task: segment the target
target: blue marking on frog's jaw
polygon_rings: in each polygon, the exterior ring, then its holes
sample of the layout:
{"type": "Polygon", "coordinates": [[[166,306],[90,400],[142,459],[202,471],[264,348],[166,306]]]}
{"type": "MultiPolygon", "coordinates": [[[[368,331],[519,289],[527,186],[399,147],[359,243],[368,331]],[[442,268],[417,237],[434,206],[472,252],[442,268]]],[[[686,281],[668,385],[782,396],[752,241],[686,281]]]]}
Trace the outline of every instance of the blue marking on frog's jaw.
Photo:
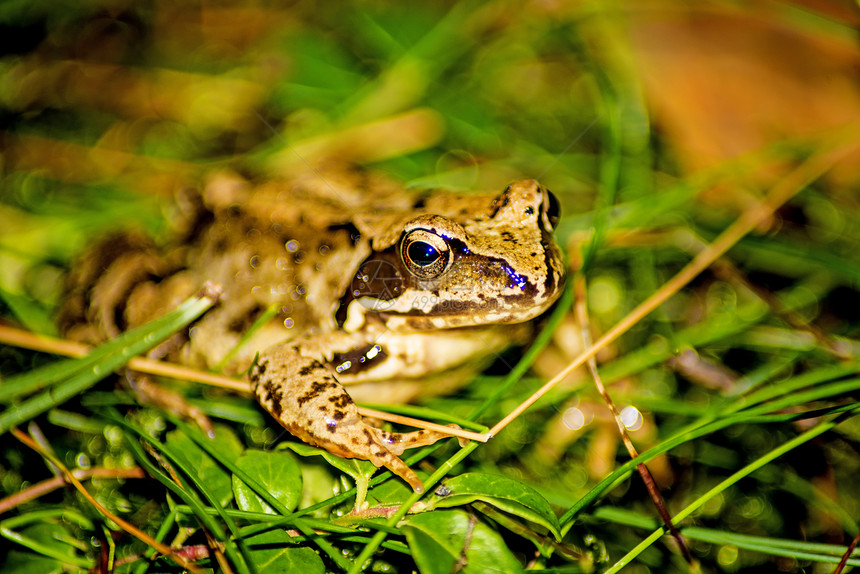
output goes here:
{"type": "Polygon", "coordinates": [[[521,290],[524,290],[528,282],[525,276],[517,273],[507,264],[503,264],[502,268],[511,280],[515,286],[521,290]]]}

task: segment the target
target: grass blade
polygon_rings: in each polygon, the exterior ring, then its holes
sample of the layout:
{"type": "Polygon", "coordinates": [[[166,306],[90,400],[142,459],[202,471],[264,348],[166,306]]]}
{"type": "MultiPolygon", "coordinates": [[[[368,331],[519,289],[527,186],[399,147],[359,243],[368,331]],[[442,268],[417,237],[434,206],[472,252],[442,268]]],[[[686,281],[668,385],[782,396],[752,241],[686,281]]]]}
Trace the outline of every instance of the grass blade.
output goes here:
{"type": "MultiPolygon", "coordinates": [[[[157,345],[168,337],[194,320],[214,304],[216,298],[207,294],[190,298],[173,311],[140,328],[130,331],[113,341],[101,346],[87,357],[70,361],[62,361],[64,370],[49,369],[49,379],[55,386],[0,413],[0,434],[62,403],[87,389],[106,376],[122,366],[130,359],[157,345]],[[68,378],[63,380],[64,373],[68,378]]],[[[35,376],[26,375],[26,384],[41,385],[38,372],[35,376]]],[[[23,377],[11,382],[16,388],[23,377]]]]}

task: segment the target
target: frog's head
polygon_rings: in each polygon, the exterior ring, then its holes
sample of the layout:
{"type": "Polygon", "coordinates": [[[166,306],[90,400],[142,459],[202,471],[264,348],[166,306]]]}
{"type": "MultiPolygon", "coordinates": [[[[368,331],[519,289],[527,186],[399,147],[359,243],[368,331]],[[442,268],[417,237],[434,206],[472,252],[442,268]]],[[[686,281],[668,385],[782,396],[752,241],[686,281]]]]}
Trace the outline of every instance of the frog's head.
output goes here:
{"type": "Polygon", "coordinates": [[[376,313],[392,328],[417,330],[527,321],[541,314],[559,297],[564,281],[564,266],[560,251],[553,238],[553,230],[559,219],[558,199],[535,180],[523,180],[511,184],[499,195],[471,196],[433,195],[418,202],[416,211],[403,218],[394,229],[373,239],[373,253],[362,263],[343,303],[350,306],[361,305],[342,314],[348,330],[351,316],[376,313]]]}

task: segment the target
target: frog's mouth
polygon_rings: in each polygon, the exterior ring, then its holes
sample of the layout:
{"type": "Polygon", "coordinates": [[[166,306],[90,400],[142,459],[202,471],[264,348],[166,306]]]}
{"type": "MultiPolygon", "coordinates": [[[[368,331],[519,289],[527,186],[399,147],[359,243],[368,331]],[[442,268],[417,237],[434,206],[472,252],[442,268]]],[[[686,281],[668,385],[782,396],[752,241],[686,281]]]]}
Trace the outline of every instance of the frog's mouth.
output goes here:
{"type": "Polygon", "coordinates": [[[554,303],[561,291],[565,279],[557,247],[551,242],[547,247],[547,273],[538,281],[518,273],[503,259],[469,253],[464,247],[455,251],[458,257],[468,255],[470,261],[455,261],[449,274],[433,279],[423,280],[410,275],[402,266],[398,266],[394,255],[389,251],[373,255],[360,266],[359,271],[340,300],[335,316],[338,326],[344,328],[360,324],[367,313],[376,314],[392,327],[420,330],[524,322],[539,316],[554,303]],[[475,279],[476,270],[480,272],[481,280],[475,279]],[[459,280],[466,275],[469,281],[459,280]]]}

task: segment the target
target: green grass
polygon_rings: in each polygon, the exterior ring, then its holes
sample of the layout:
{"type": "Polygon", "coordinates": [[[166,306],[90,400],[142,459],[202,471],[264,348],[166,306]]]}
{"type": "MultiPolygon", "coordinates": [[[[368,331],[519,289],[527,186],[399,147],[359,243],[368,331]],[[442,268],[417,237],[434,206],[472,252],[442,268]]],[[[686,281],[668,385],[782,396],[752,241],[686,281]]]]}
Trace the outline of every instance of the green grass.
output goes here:
{"type": "MultiPolygon", "coordinates": [[[[155,343],[144,333],[132,333],[83,360],[67,361],[10,346],[0,346],[0,498],[11,497],[58,473],[50,460],[11,437],[15,425],[70,469],[142,468],[147,479],[93,478],[83,484],[103,507],[163,544],[189,552],[214,541],[224,555],[205,554],[197,563],[205,571],[420,571],[545,569],[551,572],[832,572],[857,530],[860,510],[857,350],[860,209],[848,183],[822,177],[797,193],[768,230],[749,234],[728,252],[721,267],[708,270],[599,355],[600,373],[617,405],[638,407],[644,426],[631,434],[699,566],[687,566],[669,537],[586,372],[576,372],[486,444],[441,443],[407,456],[431,483],[455,488],[418,497],[399,481],[365,463],[337,459],[283,437],[280,429],[249,398],[182,384],[173,386],[216,421],[217,441],[157,408],[137,405],[109,374],[133,352],[155,343]],[[359,483],[376,516],[349,516],[359,483]],[[580,414],[590,423],[578,430],[569,417],[580,414]]],[[[411,6],[356,1],[329,6],[202,8],[112,7],[97,1],[58,8],[48,3],[11,4],[0,11],[10,53],[0,58],[3,184],[0,193],[0,318],[33,331],[51,335],[64,275],[87,243],[112,228],[134,228],[165,239],[173,193],[228,165],[263,176],[280,176],[316,150],[384,171],[409,185],[498,190],[513,179],[538,176],[562,201],[559,239],[587,282],[592,337],[597,339],[670,278],[794,166],[826,150],[834,129],[768,137],[737,155],[694,168],[689,148],[661,113],[668,105],[648,84],[629,32],[643,16],[611,4],[457,2],[411,6]],[[385,127],[404,114],[416,120],[410,132],[385,127]],[[75,59],[86,68],[58,77],[59,66],[75,59]],[[356,128],[372,129],[343,146],[356,128]]],[[[0,563],[4,572],[95,571],[102,563],[120,573],[179,572],[183,569],[119,527],[71,487],[0,505],[0,563]]],[[[489,428],[579,353],[570,299],[563,300],[529,349],[507,353],[461,392],[403,410],[489,428]]],[[[848,26],[782,7],[768,15],[772,24],[841,41],[848,26]]],[[[650,16],[677,24],[681,5],[650,16]]],[[[735,117],[755,123],[755,112],[739,108],[735,117]]]]}

